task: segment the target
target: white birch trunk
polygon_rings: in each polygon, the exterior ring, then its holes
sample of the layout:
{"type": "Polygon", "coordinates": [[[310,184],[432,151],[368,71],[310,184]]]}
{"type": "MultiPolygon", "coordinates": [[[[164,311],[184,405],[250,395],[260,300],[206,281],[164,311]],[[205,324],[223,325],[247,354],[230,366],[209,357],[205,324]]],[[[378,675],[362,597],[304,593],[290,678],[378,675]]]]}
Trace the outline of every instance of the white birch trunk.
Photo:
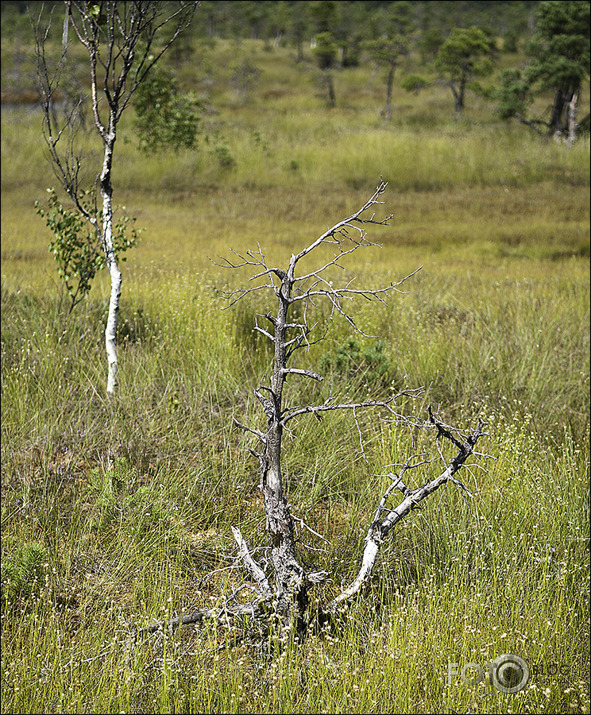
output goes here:
{"type": "Polygon", "coordinates": [[[113,394],[116,390],[118,383],[118,363],[116,337],[116,330],[121,289],[122,277],[117,262],[113,244],[113,218],[111,174],[113,151],[116,135],[111,121],[111,130],[106,139],[103,167],[101,175],[101,193],[103,204],[103,246],[106,264],[110,274],[111,286],[107,323],[105,331],[105,344],[108,361],[108,371],[107,394],[113,394]]]}
{"type": "MultiPolygon", "coordinates": [[[[73,152],[72,132],[69,139],[70,145],[62,162],[56,147],[62,132],[52,139],[50,115],[53,110],[49,98],[45,110],[49,133],[48,138],[53,162],[64,188],[83,216],[92,223],[100,237],[111,284],[108,315],[105,336],[108,370],[107,395],[116,392],[118,381],[118,365],[116,331],[122,279],[113,245],[113,213],[111,175],[117,124],[135,92],[146,77],[150,69],[183,31],[189,27],[194,13],[200,4],[197,0],[179,3],[138,2],[130,3],[107,2],[97,5],[79,0],[65,0],[66,13],[62,33],[62,57],[57,71],[52,69],[53,79],[49,81],[44,55],[45,38],[38,25],[36,35],[38,70],[44,77],[43,85],[55,90],[65,61],[70,26],[78,39],[88,52],[90,72],[90,87],[94,123],[103,143],[104,151],[102,170],[100,174],[100,193],[102,204],[102,226],[96,213],[96,204],[90,212],[82,205],[79,178],[80,160],[73,152]],[[172,33],[167,32],[163,38],[160,32],[169,22],[172,33]],[[101,117],[108,115],[108,126],[104,124],[101,117]]],[[[73,113],[66,122],[72,130],[73,113]]],[[[57,117],[53,123],[58,126],[57,117]]]]}
{"type": "Polygon", "coordinates": [[[122,278],[115,258],[111,247],[111,260],[107,259],[111,280],[111,287],[108,316],[105,332],[105,342],[108,361],[108,374],[107,393],[112,394],[115,392],[118,384],[118,363],[116,339],[116,330],[121,289],[122,278]]]}

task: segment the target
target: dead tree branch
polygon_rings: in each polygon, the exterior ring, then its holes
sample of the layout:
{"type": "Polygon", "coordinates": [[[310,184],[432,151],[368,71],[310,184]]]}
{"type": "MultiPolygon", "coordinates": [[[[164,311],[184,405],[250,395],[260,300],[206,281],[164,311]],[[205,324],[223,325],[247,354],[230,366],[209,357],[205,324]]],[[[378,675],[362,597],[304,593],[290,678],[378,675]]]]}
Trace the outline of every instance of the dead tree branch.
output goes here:
{"type": "Polygon", "coordinates": [[[405,462],[397,474],[391,472],[386,475],[391,479],[391,483],[385,491],[379,503],[373,520],[367,532],[361,566],[356,577],[350,586],[330,602],[323,610],[325,616],[335,613],[341,604],[353,598],[369,581],[380,547],[394,526],[400,521],[424,499],[450,481],[470,493],[464,485],[454,476],[463,466],[469,456],[473,453],[473,449],[477,441],[486,434],[483,430],[485,423],[480,419],[474,428],[462,441],[453,436],[452,429],[439,420],[429,408],[430,421],[438,428],[438,437],[442,436],[451,441],[459,451],[447,463],[445,470],[435,478],[428,481],[416,489],[410,489],[403,481],[403,477],[407,471],[429,464],[433,460],[424,460],[413,464],[412,459],[426,455],[416,455],[405,462]],[[392,507],[389,500],[395,489],[402,493],[403,499],[397,506],[392,507]]]}
{"type": "Polygon", "coordinates": [[[334,225],[300,252],[292,254],[286,269],[269,266],[260,246],[257,251],[233,252],[234,259],[224,259],[220,265],[234,269],[246,267],[255,271],[250,280],[263,282],[250,288],[241,287],[226,294],[231,306],[254,291],[271,291],[276,309],[263,315],[269,327],[254,326],[273,344],[273,359],[268,384],[259,384],[253,391],[262,408],[266,423],[264,427],[249,427],[234,419],[234,424],[257,438],[260,446],[249,451],[258,459],[267,530],[270,542],[268,563],[265,570],[255,561],[238,529],[232,528],[244,568],[258,596],[247,604],[230,604],[232,596],[218,609],[204,609],[168,622],[172,627],[209,618],[222,619],[248,615],[258,619],[271,612],[302,639],[312,619],[322,623],[333,619],[343,604],[355,597],[369,580],[381,545],[396,525],[424,500],[449,481],[469,492],[455,475],[475,453],[473,448],[484,434],[481,420],[468,434],[447,425],[429,409],[429,422],[425,423],[404,413],[399,405],[404,400],[418,397],[423,389],[405,389],[387,398],[338,401],[331,395],[320,404],[289,405],[284,390],[288,378],[307,378],[320,383],[322,377],[315,369],[289,366],[289,360],[297,348],[309,345],[308,307],[323,299],[331,306],[330,322],[335,312],[340,313],[355,330],[359,330],[343,301],[361,297],[371,301],[383,302],[417,271],[386,287],[372,288],[351,288],[351,280],[343,286],[333,285],[325,272],[332,267],[342,267],[339,261],[360,249],[377,245],[366,240],[366,225],[385,225],[389,219],[377,220],[374,214],[367,218],[365,214],[379,204],[387,184],[381,182],[372,196],[359,210],[334,225]],[[320,420],[328,412],[351,410],[353,414],[364,458],[362,431],[357,414],[364,409],[380,409],[391,422],[413,428],[429,428],[436,431],[437,450],[444,463],[444,470],[415,489],[407,484],[407,473],[423,468],[429,469],[433,461],[422,454],[408,458],[396,473],[388,472],[389,484],[382,494],[366,535],[360,568],[354,581],[337,596],[310,615],[308,591],[330,576],[324,569],[302,563],[297,548],[296,524],[307,529],[318,538],[325,538],[292,513],[284,490],[282,469],[284,432],[292,421],[310,414],[320,420]],[[322,262],[320,268],[299,271],[300,263],[324,244],[336,249],[333,258],[322,262]],[[305,307],[296,320],[289,317],[295,303],[305,307]],[[454,448],[454,454],[447,460],[444,455],[443,442],[454,448]],[[403,494],[399,504],[393,502],[395,492],[403,494]]]}
{"type": "Polygon", "coordinates": [[[261,567],[255,561],[251,555],[245,542],[240,532],[236,527],[232,527],[232,531],[239,548],[240,554],[247,570],[251,575],[257,584],[259,592],[263,597],[269,597],[271,594],[271,587],[266,575],[261,567]]]}

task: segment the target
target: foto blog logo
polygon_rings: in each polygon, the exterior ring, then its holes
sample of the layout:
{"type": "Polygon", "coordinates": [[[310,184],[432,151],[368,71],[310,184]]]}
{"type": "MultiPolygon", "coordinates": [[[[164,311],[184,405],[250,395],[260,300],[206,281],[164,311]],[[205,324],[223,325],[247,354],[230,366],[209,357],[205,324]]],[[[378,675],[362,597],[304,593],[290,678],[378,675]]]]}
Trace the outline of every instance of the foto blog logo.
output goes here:
{"type": "Polygon", "coordinates": [[[525,688],[529,680],[530,670],[526,661],[518,655],[507,653],[498,657],[490,663],[486,663],[482,666],[476,663],[466,663],[460,668],[459,664],[450,662],[447,667],[447,684],[450,688],[454,678],[459,676],[464,684],[471,686],[476,686],[484,681],[487,671],[489,676],[489,681],[496,690],[502,693],[511,694],[519,692],[525,688]]]}

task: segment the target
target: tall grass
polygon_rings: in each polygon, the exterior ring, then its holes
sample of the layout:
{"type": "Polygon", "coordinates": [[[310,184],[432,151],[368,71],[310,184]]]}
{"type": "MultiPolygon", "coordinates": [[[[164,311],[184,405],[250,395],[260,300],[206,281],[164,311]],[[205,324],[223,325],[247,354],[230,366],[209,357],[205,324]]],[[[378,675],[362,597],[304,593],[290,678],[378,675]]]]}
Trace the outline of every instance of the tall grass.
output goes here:
{"type": "MultiPolygon", "coordinates": [[[[209,140],[195,153],[145,157],[136,150],[130,124],[123,127],[114,182],[115,200],[148,229],[125,265],[119,336],[121,390],[116,399],[106,400],[103,334],[109,282],[99,275],[90,298],[75,310],[59,342],[67,302],[59,288],[45,228],[32,207],[54,181],[44,158],[37,114],[2,113],[2,709],[6,712],[589,712],[589,188],[588,139],[569,147],[537,141],[516,127],[450,122],[445,96],[397,94],[396,118],[386,127],[378,117],[381,93],[361,69],[336,77],[344,103],[329,114],[315,93],[312,69],[293,70],[288,54],[253,52],[265,71],[251,103],[241,104],[222,78],[237,48],[218,44],[219,74],[207,95],[220,114],[203,119],[209,140]],[[250,438],[233,427],[233,418],[256,426],[263,417],[252,392],[270,366],[268,344],[252,330],[255,315],[273,307],[260,293],[226,311],[223,292],[247,283],[247,273],[220,268],[217,257],[260,245],[273,265],[284,266],[290,255],[365,202],[381,176],[390,182],[384,210],[395,218],[368,236],[383,246],[359,252],[339,278],[375,288],[424,267],[387,306],[358,303],[354,319],[373,340],[335,320],[326,339],[301,355],[302,366],[322,371],[327,379],[317,387],[290,380],[287,398],[294,403],[323,401],[328,395],[381,396],[404,387],[426,387],[423,398],[400,407],[423,416],[428,404],[440,405],[446,419],[468,425],[480,415],[488,420],[487,470],[464,473],[471,500],[449,487],[403,523],[381,555],[370,591],[348,609],[339,628],[296,645],[277,632],[268,641],[247,625],[233,636],[220,623],[134,640],[133,629],[220,600],[242,582],[229,526],[239,526],[251,547],[266,547],[257,465],[249,454],[250,438]],[[457,675],[448,683],[448,664],[486,663],[506,652],[520,654],[533,670],[528,686],[517,695],[501,695],[486,680],[470,687],[457,675]]],[[[431,446],[371,413],[360,415],[365,461],[352,415],[328,413],[321,422],[300,420],[285,447],[285,481],[293,512],[328,541],[297,526],[302,561],[330,571],[333,579],[311,595],[330,599],[355,573],[366,529],[384,487],[383,468],[431,446]]],[[[474,105],[480,122],[486,108],[474,105]]]]}

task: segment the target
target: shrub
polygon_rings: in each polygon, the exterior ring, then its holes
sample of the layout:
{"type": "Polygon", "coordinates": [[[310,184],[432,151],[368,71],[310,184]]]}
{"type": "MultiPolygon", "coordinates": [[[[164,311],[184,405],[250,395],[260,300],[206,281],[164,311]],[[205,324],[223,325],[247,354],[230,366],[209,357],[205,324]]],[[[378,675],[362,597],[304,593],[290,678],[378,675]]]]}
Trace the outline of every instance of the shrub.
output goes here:
{"type": "Polygon", "coordinates": [[[376,342],[363,349],[355,338],[350,337],[333,352],[323,354],[320,359],[320,371],[336,374],[344,379],[349,379],[357,377],[362,378],[376,387],[391,382],[393,370],[386,353],[386,342],[382,340],[376,342]]]}
{"type": "Polygon", "coordinates": [[[45,580],[45,570],[47,565],[48,553],[44,546],[35,542],[31,542],[18,549],[12,556],[3,557],[1,567],[1,596],[2,604],[8,604],[20,599],[25,600],[38,593],[45,580]]]}

